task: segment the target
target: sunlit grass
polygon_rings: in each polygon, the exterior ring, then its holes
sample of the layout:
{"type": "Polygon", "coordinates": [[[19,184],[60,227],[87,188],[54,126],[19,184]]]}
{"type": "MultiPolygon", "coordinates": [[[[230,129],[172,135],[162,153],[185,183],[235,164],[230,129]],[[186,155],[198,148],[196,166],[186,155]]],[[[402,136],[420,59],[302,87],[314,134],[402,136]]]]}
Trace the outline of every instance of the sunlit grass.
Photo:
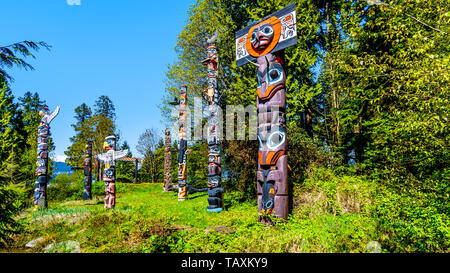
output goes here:
{"type": "Polygon", "coordinates": [[[186,201],[178,201],[176,192],[163,192],[161,183],[123,184],[117,183],[116,210],[105,210],[103,200],[104,196],[99,195],[88,201],[78,200],[51,202],[48,210],[32,211],[21,220],[27,231],[17,237],[18,246],[38,237],[44,238],[44,244],[30,251],[42,252],[46,244],[60,242],[66,240],[74,240],[81,244],[82,252],[365,252],[365,246],[376,226],[371,219],[361,214],[353,214],[349,213],[338,216],[328,213],[322,213],[312,216],[306,216],[299,212],[293,213],[287,222],[268,227],[258,222],[258,215],[255,201],[240,203],[234,202],[232,206],[219,213],[211,213],[206,211],[208,197],[206,193],[197,193],[189,195],[186,201]]]}

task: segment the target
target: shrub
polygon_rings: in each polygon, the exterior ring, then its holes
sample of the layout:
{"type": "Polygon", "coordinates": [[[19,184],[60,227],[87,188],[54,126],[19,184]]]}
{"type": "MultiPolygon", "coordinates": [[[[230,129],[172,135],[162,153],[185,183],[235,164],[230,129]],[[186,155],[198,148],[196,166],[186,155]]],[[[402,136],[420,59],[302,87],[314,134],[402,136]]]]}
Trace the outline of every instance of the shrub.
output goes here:
{"type": "Polygon", "coordinates": [[[23,208],[26,203],[27,194],[23,187],[16,185],[1,185],[0,188],[0,246],[6,245],[8,236],[11,234],[19,231],[21,226],[16,222],[14,218],[19,211],[23,208]]]}
{"type": "Polygon", "coordinates": [[[407,193],[403,193],[395,192],[387,188],[380,187],[376,201],[376,214],[379,224],[379,228],[383,235],[382,246],[390,252],[446,252],[450,251],[450,234],[448,202],[446,204],[442,204],[435,198],[434,193],[424,193],[417,190],[411,190],[407,193]],[[442,210],[442,206],[447,206],[447,210],[442,210]]]}
{"type": "Polygon", "coordinates": [[[312,168],[309,176],[302,185],[295,187],[294,192],[294,210],[304,210],[300,213],[315,214],[325,212],[331,213],[334,215],[338,215],[346,213],[359,213],[370,214],[371,206],[375,192],[375,184],[367,180],[364,176],[348,175],[340,173],[328,168],[323,167],[321,168],[312,168]]]}
{"type": "Polygon", "coordinates": [[[63,173],[57,176],[51,180],[48,186],[47,193],[48,200],[62,201],[65,200],[75,200],[81,198],[83,190],[83,183],[84,177],[81,172],[75,172],[71,175],[63,173]]]}

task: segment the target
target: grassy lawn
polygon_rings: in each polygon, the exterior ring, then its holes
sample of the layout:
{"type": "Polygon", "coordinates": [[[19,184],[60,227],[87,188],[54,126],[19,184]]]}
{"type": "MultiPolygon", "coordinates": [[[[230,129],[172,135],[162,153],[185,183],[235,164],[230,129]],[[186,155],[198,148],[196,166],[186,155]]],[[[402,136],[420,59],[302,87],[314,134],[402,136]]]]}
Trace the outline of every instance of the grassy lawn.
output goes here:
{"type": "Polygon", "coordinates": [[[359,213],[347,213],[337,216],[330,213],[309,214],[296,210],[287,222],[270,227],[258,223],[257,216],[256,201],[240,203],[224,202],[232,205],[220,213],[210,213],[206,211],[207,201],[207,193],[196,193],[188,196],[188,200],[181,202],[177,201],[177,192],[162,192],[162,183],[123,184],[118,182],[117,190],[116,210],[107,210],[103,208],[103,196],[97,196],[91,201],[74,200],[57,202],[49,201],[49,210],[36,212],[30,210],[21,214],[19,222],[23,225],[23,232],[14,236],[14,244],[5,251],[26,252],[43,252],[47,245],[64,241],[75,241],[80,244],[81,252],[120,253],[124,252],[141,253],[170,252],[223,252],[230,253],[253,252],[366,252],[365,246],[372,238],[375,232],[375,225],[372,219],[359,213]],[[37,238],[42,238],[35,248],[25,249],[25,243],[37,238]]]}

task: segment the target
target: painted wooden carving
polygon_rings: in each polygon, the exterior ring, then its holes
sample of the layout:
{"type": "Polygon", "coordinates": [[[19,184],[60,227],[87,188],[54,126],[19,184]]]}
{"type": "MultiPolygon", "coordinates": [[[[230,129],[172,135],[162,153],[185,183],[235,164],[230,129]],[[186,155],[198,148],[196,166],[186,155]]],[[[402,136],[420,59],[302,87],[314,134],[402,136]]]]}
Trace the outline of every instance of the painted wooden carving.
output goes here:
{"type": "Polygon", "coordinates": [[[38,127],[37,148],[37,167],[35,173],[37,177],[35,184],[33,204],[36,209],[44,209],[48,208],[47,200],[48,164],[48,139],[50,132],[50,124],[53,119],[58,115],[59,111],[59,106],[51,113],[48,106],[44,106],[42,110],[38,112],[41,117],[40,124],[38,127]]]}
{"type": "Polygon", "coordinates": [[[105,191],[106,195],[105,200],[105,208],[109,208],[114,209],[116,204],[115,169],[115,161],[126,157],[128,153],[128,149],[116,151],[116,136],[113,134],[106,136],[105,141],[103,146],[107,153],[99,154],[98,159],[104,163],[104,167],[103,180],[105,183],[105,191]]]}
{"type": "Polygon", "coordinates": [[[84,166],[84,181],[83,200],[85,200],[92,199],[92,195],[91,191],[92,185],[92,141],[88,141],[86,145],[85,155],[84,166]]]}
{"type": "Polygon", "coordinates": [[[214,45],[218,32],[216,31],[215,35],[207,40],[207,58],[201,62],[207,67],[208,86],[207,89],[204,93],[204,98],[206,101],[206,111],[208,118],[208,124],[207,139],[209,156],[208,163],[208,202],[207,211],[212,212],[219,212],[223,210],[223,194],[224,190],[221,186],[221,175],[220,152],[220,141],[218,125],[219,120],[218,116],[219,100],[220,96],[217,87],[218,65],[218,58],[217,49],[214,45]]]}
{"type": "Polygon", "coordinates": [[[271,223],[269,215],[280,218],[287,219],[289,209],[287,175],[286,134],[286,72],[284,68],[284,48],[295,45],[297,41],[296,18],[295,4],[292,4],[264,18],[260,22],[236,32],[236,62],[238,67],[250,62],[256,65],[258,125],[258,138],[259,144],[257,177],[258,209],[261,221],[271,223]]]}

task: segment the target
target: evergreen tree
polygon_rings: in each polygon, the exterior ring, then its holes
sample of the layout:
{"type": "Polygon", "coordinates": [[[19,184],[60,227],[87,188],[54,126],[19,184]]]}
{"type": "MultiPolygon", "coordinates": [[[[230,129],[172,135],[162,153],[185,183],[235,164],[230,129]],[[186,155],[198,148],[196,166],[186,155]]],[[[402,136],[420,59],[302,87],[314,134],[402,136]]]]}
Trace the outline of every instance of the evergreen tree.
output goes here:
{"type": "Polygon", "coordinates": [[[152,128],[147,130],[140,135],[136,149],[143,157],[142,167],[140,172],[140,176],[145,177],[146,180],[150,182],[157,182],[157,173],[161,171],[161,166],[158,161],[156,157],[156,150],[164,146],[162,143],[162,138],[158,134],[158,132],[152,128]]]}
{"type": "Polygon", "coordinates": [[[18,147],[17,142],[19,138],[17,133],[14,129],[14,121],[17,106],[13,101],[14,98],[9,88],[7,88],[5,84],[0,83],[2,85],[0,88],[0,184],[8,184],[14,177],[14,171],[17,167],[17,164],[14,159],[18,147]]]}
{"type": "Polygon", "coordinates": [[[84,102],[81,105],[75,108],[75,117],[76,123],[71,125],[73,127],[76,134],[70,138],[72,145],[64,152],[67,157],[66,162],[71,166],[82,167],[84,162],[85,154],[85,146],[88,140],[91,140],[94,136],[94,125],[92,119],[92,112],[90,108],[84,102]]]}
{"type": "Polygon", "coordinates": [[[66,161],[70,166],[81,167],[83,166],[85,147],[88,140],[93,140],[93,154],[99,154],[104,152],[103,148],[104,138],[110,134],[114,134],[116,130],[115,119],[115,108],[111,100],[106,96],[100,96],[94,106],[94,111],[92,111],[90,107],[84,103],[75,108],[75,124],[70,125],[74,128],[75,135],[69,139],[73,144],[64,152],[67,157],[66,161]]]}
{"type": "Polygon", "coordinates": [[[113,103],[108,96],[101,95],[95,103],[94,110],[95,115],[91,118],[94,125],[93,150],[96,154],[104,152],[103,147],[104,139],[107,135],[112,134],[116,134],[119,140],[120,136],[116,133],[116,129],[115,118],[116,117],[114,104],[113,103]]]}
{"type": "MultiPolygon", "coordinates": [[[[37,132],[41,117],[39,116],[39,112],[45,104],[45,101],[41,100],[38,93],[26,92],[23,96],[19,98],[18,113],[20,116],[21,124],[17,130],[22,140],[21,157],[21,161],[20,165],[22,177],[21,178],[25,181],[31,181],[35,179],[35,169],[37,145],[37,132]]],[[[49,151],[54,150],[54,146],[50,135],[49,140],[49,151]]]]}
{"type": "Polygon", "coordinates": [[[0,46],[0,246],[4,245],[9,235],[15,232],[17,226],[14,217],[22,208],[26,202],[23,194],[19,194],[17,184],[28,180],[31,176],[29,170],[35,167],[36,161],[36,150],[34,150],[34,160],[31,164],[29,156],[32,134],[31,136],[32,118],[26,114],[30,113],[17,108],[20,106],[13,101],[14,97],[8,86],[8,82],[14,79],[6,72],[5,68],[11,68],[15,66],[26,69],[34,69],[33,67],[18,56],[29,57],[35,58],[29,49],[38,50],[42,47],[49,49],[51,47],[43,42],[36,43],[27,41],[6,46],[0,46]]]}
{"type": "Polygon", "coordinates": [[[4,68],[11,68],[15,66],[29,70],[34,70],[34,67],[28,63],[24,60],[18,57],[19,54],[23,57],[30,57],[35,58],[35,57],[30,50],[34,50],[37,51],[43,48],[50,50],[51,46],[44,42],[22,41],[24,42],[15,43],[5,46],[0,46],[0,76],[4,81],[8,82],[14,79],[8,74],[4,68]]]}

